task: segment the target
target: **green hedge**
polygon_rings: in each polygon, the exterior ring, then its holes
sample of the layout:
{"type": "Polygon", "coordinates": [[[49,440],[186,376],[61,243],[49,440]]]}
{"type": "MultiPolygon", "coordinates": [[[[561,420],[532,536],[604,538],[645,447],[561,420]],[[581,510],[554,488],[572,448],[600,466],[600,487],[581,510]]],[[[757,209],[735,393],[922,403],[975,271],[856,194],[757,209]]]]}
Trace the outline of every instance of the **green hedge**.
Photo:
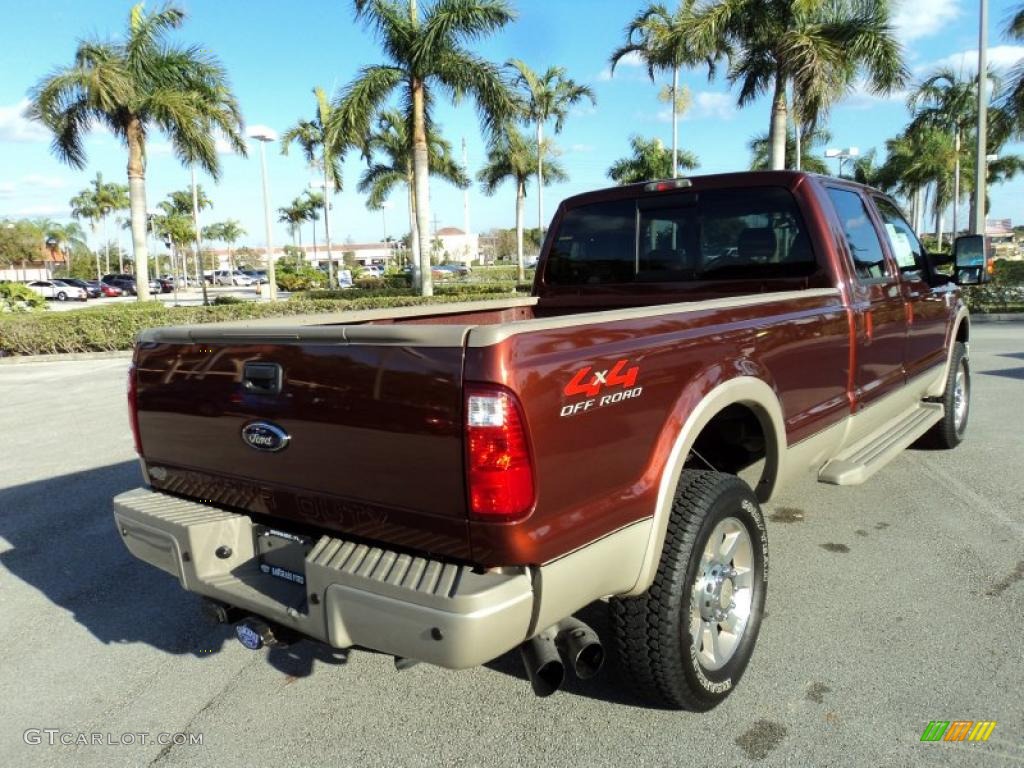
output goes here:
{"type": "Polygon", "coordinates": [[[214,306],[171,306],[159,301],[113,305],[56,313],[5,313],[0,316],[0,356],[122,350],[130,349],[138,333],[144,329],[172,325],[186,325],[292,315],[470,301],[495,298],[494,294],[476,293],[426,298],[415,296],[357,297],[346,300],[302,298],[279,302],[223,304],[214,306]]]}
{"type": "MultiPolygon", "coordinates": [[[[368,288],[357,288],[341,290],[316,290],[301,292],[292,296],[290,300],[327,299],[349,301],[367,297],[386,297],[415,296],[411,288],[392,288],[379,286],[368,288]]],[[[513,282],[472,283],[454,282],[434,285],[435,296],[444,296],[485,295],[492,298],[498,295],[510,295],[524,290],[529,293],[531,286],[517,285],[513,282]]]]}

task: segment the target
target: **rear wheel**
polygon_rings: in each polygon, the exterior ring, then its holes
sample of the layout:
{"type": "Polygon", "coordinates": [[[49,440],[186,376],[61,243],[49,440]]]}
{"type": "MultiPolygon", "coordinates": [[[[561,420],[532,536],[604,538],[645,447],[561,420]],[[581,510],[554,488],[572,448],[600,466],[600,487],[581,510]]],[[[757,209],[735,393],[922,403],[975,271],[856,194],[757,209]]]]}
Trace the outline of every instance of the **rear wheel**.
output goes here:
{"type": "Polygon", "coordinates": [[[67,299],[67,295],[65,292],[61,291],[57,293],[56,297],[58,301],[64,301],[67,299]]]}
{"type": "Polygon", "coordinates": [[[736,476],[712,472],[686,470],[680,477],[657,574],[647,593],[638,597],[612,599],[611,612],[620,662],[640,694],[651,702],[676,709],[709,710],[725,699],[739,681],[751,657],[759,631],[765,601],[767,581],[767,540],[763,516],[752,490],[736,476]]]}
{"type": "Polygon", "coordinates": [[[953,349],[945,389],[941,399],[944,410],[943,418],[933,426],[923,439],[924,443],[937,448],[952,449],[959,445],[963,440],[968,423],[970,407],[971,381],[969,362],[965,345],[960,342],[956,342],[953,349]]]}

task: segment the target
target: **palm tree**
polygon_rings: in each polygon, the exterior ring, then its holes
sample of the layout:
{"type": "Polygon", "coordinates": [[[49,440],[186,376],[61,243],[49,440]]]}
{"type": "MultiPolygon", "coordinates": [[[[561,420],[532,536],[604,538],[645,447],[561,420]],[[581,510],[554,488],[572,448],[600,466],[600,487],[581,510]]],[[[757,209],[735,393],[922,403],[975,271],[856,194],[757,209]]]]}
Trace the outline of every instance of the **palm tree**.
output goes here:
{"type": "MultiPolygon", "coordinates": [[[[527,138],[513,125],[507,125],[491,139],[488,149],[487,162],[477,176],[486,195],[493,195],[505,180],[511,180],[516,186],[516,232],[518,275],[520,281],[525,279],[523,240],[523,217],[527,183],[538,169],[538,143],[527,138]]],[[[563,169],[552,156],[546,144],[543,153],[549,156],[546,162],[547,174],[544,178],[546,184],[565,181],[569,178],[563,169]]]]}
{"type": "Polygon", "coordinates": [[[676,12],[670,12],[662,3],[654,3],[638,13],[625,28],[626,42],[612,53],[610,60],[611,74],[617,65],[625,56],[638,55],[646,66],[653,83],[656,71],[672,71],[672,84],[662,91],[659,98],[672,105],[672,156],[677,159],[678,145],[678,121],[689,105],[689,92],[687,88],[679,89],[679,74],[682,67],[694,66],[704,62],[708,63],[710,76],[714,71],[714,57],[709,57],[693,47],[688,30],[694,19],[694,0],[680,0],[676,12]]]}
{"type": "Polygon", "coordinates": [[[85,234],[80,225],[75,222],[63,224],[46,219],[36,222],[47,242],[53,242],[64,256],[67,268],[70,272],[72,264],[72,256],[76,251],[87,250],[85,234]]]}
{"type": "Polygon", "coordinates": [[[292,201],[290,205],[278,208],[279,217],[278,221],[287,225],[293,240],[293,245],[296,245],[296,236],[298,236],[297,246],[301,249],[302,245],[301,234],[301,225],[308,220],[305,204],[300,196],[292,201]]]}
{"type": "Polygon", "coordinates": [[[167,40],[168,33],[182,26],[186,13],[171,4],[147,14],[140,3],[132,7],[125,36],[118,42],[87,40],[79,43],[73,63],[48,75],[33,88],[27,115],[45,125],[54,133],[53,150],[59,159],[79,169],[86,165],[84,138],[94,124],[105,125],[128,149],[128,177],[134,257],[139,300],[149,299],[146,230],[145,165],[147,136],[156,128],[168,135],[177,157],[187,165],[199,165],[217,179],[221,172],[216,148],[215,129],[225,136],[239,155],[247,151],[241,134],[242,117],[223,68],[216,58],[198,46],[182,47],[167,40]]]}
{"type": "MultiPolygon", "coordinates": [[[[926,125],[951,131],[954,139],[953,214],[952,231],[954,238],[958,230],[958,212],[961,195],[961,151],[963,140],[977,121],[977,88],[978,78],[962,79],[951,68],[940,68],[931,74],[915,87],[907,102],[913,116],[911,126],[926,125]]],[[[995,79],[994,73],[990,72],[988,78],[995,79]]]]}
{"type": "MultiPolygon", "coordinates": [[[[294,143],[299,146],[309,166],[319,166],[323,172],[324,193],[329,197],[325,205],[330,205],[329,198],[330,191],[341,192],[343,180],[341,170],[342,155],[345,149],[332,140],[337,138],[329,132],[328,127],[331,121],[332,107],[323,89],[318,86],[312,90],[316,101],[316,116],[311,120],[301,120],[281,135],[281,153],[287,155],[290,145],[294,143]]],[[[331,248],[329,222],[330,218],[325,209],[325,241],[328,254],[329,285],[336,285],[335,276],[335,264],[331,248]]]]}
{"type": "Polygon", "coordinates": [[[355,80],[344,89],[331,120],[332,134],[340,144],[364,147],[372,122],[395,90],[401,90],[403,107],[409,117],[418,239],[414,241],[414,279],[422,295],[433,295],[428,245],[430,241],[429,182],[429,111],[434,93],[439,90],[458,100],[467,95],[473,97],[484,128],[488,131],[515,112],[515,102],[497,66],[471,52],[466,43],[478,41],[508,24],[515,16],[505,0],[436,0],[421,14],[415,0],[410,0],[407,9],[394,0],[355,0],[356,12],[378,36],[389,62],[363,68],[355,80]]]}
{"type": "Polygon", "coordinates": [[[607,175],[618,184],[624,185],[659,179],[674,178],[678,176],[678,169],[696,169],[699,164],[698,158],[692,153],[682,149],[677,152],[676,167],[673,168],[672,151],[665,148],[660,139],[646,139],[634,134],[629,140],[633,155],[617,160],[608,170],[607,175]]]}
{"type": "MultiPolygon", "coordinates": [[[[799,168],[807,172],[828,175],[829,171],[825,160],[820,156],[812,154],[815,145],[826,144],[831,141],[831,134],[823,129],[815,128],[804,135],[800,145],[801,160],[798,166],[796,162],[797,144],[796,130],[787,131],[786,152],[786,168],[799,168]]],[[[749,146],[753,155],[750,170],[767,170],[771,168],[771,140],[767,134],[761,134],[750,141],[749,146]]]]}
{"type": "Polygon", "coordinates": [[[871,91],[887,93],[902,85],[907,76],[900,45],[893,33],[889,0],[807,0],[798,3],[787,0],[723,0],[698,7],[685,26],[689,44],[704,58],[729,57],[728,81],[740,85],[738,104],[742,108],[766,93],[773,93],[770,127],[772,169],[784,169],[787,128],[787,86],[791,83],[800,103],[800,125],[816,122],[835,100],[849,91],[858,75],[863,74],[871,91]]]}
{"type": "MultiPolygon", "coordinates": [[[[406,185],[412,240],[416,240],[416,202],[414,194],[413,165],[409,150],[409,136],[408,123],[397,110],[386,110],[378,117],[377,128],[367,138],[368,166],[361,176],[357,188],[360,193],[369,195],[366,205],[369,210],[380,210],[395,187],[402,184],[406,185]],[[384,159],[374,161],[379,154],[384,159]]],[[[440,127],[430,122],[427,129],[430,175],[447,181],[462,189],[468,187],[471,182],[464,169],[454,158],[451,144],[440,135],[440,127]]]]}
{"type": "MultiPolygon", "coordinates": [[[[536,125],[536,146],[544,147],[544,124],[554,119],[554,134],[561,133],[570,108],[585,99],[596,105],[596,98],[591,88],[577,83],[566,77],[566,71],[563,67],[551,66],[542,74],[535,72],[519,59],[512,59],[507,64],[515,72],[513,84],[520,89],[521,113],[523,118],[536,125]]],[[[544,152],[538,152],[537,157],[538,212],[538,226],[541,238],[543,239],[545,221],[543,207],[544,170],[543,166],[544,152]]]]}
{"type": "Polygon", "coordinates": [[[310,190],[306,190],[303,196],[299,198],[305,220],[311,222],[312,226],[313,246],[313,251],[314,261],[317,257],[316,224],[320,217],[318,211],[324,208],[324,195],[318,192],[314,192],[310,190]]]}
{"type": "Polygon", "coordinates": [[[910,200],[921,188],[925,188],[925,201],[922,209],[927,207],[927,199],[930,194],[934,205],[935,227],[938,247],[941,251],[943,232],[943,213],[953,197],[953,175],[956,154],[952,135],[946,130],[922,123],[908,127],[902,134],[886,142],[887,160],[879,171],[879,185],[884,189],[895,191],[910,200]]]}
{"type": "MultiPolygon", "coordinates": [[[[1011,118],[1016,134],[1024,133],[1024,58],[1021,58],[1009,73],[1006,88],[999,97],[998,102],[1011,118]]],[[[1024,40],[1024,5],[1019,5],[1014,13],[1009,17],[1004,31],[1008,38],[1019,41],[1024,40]]]]}
{"type": "MultiPolygon", "coordinates": [[[[169,192],[166,200],[161,202],[158,206],[167,213],[185,217],[192,223],[193,211],[193,197],[191,188],[169,192]]],[[[194,232],[195,227],[193,222],[189,228],[193,233],[187,243],[196,246],[194,250],[194,264],[196,272],[196,282],[203,286],[204,306],[206,303],[206,289],[202,259],[194,232]]],[[[199,212],[213,207],[212,201],[206,194],[200,183],[196,187],[196,206],[199,212]]],[[[185,241],[177,240],[178,245],[184,245],[185,241]]]]}
{"type": "MultiPolygon", "coordinates": [[[[100,220],[103,215],[103,210],[94,193],[92,188],[86,188],[73,197],[69,202],[71,210],[71,215],[75,220],[88,220],[94,239],[96,238],[100,220]]],[[[101,278],[103,273],[100,261],[99,249],[96,249],[95,254],[97,279],[101,278]]]]}
{"type": "Polygon", "coordinates": [[[236,267],[233,254],[233,244],[246,234],[239,221],[233,219],[229,219],[222,222],[217,222],[204,227],[202,231],[203,238],[208,240],[222,242],[228,246],[228,259],[230,268],[233,274],[236,267]]]}

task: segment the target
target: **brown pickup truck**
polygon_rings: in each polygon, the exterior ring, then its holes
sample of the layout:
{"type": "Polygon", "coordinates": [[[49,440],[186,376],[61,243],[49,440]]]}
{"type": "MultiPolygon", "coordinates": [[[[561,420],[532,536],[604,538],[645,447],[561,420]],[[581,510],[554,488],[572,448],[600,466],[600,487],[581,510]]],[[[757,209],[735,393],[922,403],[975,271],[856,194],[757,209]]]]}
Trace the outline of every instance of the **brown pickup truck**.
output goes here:
{"type": "Polygon", "coordinates": [[[564,200],[546,238],[531,298],[148,330],[138,340],[129,377],[131,417],[145,485],[113,500],[117,529],[132,554],[174,576],[250,648],[304,639],[391,654],[400,668],[418,660],[454,669],[476,666],[519,647],[536,693],[553,693],[569,665],[580,678],[595,674],[605,656],[598,636],[572,615],[595,600],[608,599],[615,644],[627,675],[646,697],[663,705],[707,710],[729,694],[751,658],[765,602],[769,552],[760,505],[788,480],[808,471],[827,484],[860,484],[918,439],[951,449],[961,441],[968,420],[970,324],[957,285],[983,279],[981,238],[959,238],[947,275],[940,272],[891,198],[845,181],[790,171],[694,177],[604,190],[564,200]]]}

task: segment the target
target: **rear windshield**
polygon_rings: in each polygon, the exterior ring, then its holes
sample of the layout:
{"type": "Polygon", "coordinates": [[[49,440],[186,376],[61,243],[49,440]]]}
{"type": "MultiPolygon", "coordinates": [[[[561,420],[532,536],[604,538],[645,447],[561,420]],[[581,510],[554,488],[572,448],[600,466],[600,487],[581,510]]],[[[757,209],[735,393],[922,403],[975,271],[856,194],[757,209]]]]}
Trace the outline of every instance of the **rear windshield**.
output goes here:
{"type": "Polygon", "coordinates": [[[801,215],[791,193],[784,188],[763,187],[738,190],[717,190],[668,194],[638,199],[597,203],[569,210],[563,218],[546,264],[545,282],[550,285],[578,285],[641,282],[677,282],[725,279],[807,277],[819,270],[801,215]]]}

